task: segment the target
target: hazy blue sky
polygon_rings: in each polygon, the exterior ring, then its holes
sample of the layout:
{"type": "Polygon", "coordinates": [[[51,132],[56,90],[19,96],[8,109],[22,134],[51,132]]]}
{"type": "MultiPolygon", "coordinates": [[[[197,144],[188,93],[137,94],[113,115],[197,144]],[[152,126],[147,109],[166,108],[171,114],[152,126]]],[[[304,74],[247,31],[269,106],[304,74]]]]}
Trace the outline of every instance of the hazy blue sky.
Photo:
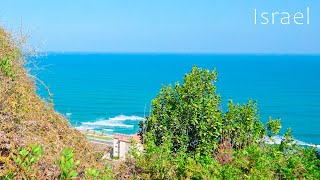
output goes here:
{"type": "Polygon", "coordinates": [[[117,52],[186,52],[195,53],[199,52],[216,53],[320,53],[320,0],[223,0],[219,1],[213,0],[115,0],[57,0],[53,1],[37,0],[1,0],[0,9],[0,23],[10,29],[18,30],[22,21],[24,31],[31,31],[31,43],[35,46],[40,46],[43,51],[117,52]],[[254,9],[256,8],[260,11],[287,11],[291,13],[298,11],[305,11],[308,6],[310,7],[310,25],[254,25],[254,9]]]}

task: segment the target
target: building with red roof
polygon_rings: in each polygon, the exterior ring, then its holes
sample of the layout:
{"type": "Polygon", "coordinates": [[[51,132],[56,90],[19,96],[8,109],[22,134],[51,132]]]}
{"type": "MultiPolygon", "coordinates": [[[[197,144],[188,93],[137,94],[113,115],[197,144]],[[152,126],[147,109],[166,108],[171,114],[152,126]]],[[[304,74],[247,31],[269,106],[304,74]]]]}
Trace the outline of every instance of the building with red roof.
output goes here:
{"type": "Polygon", "coordinates": [[[112,137],[114,138],[113,143],[113,149],[112,154],[113,158],[119,157],[117,158],[121,159],[125,159],[126,155],[128,154],[131,148],[131,142],[132,142],[136,143],[139,150],[141,150],[143,149],[141,143],[141,137],[137,134],[132,135],[122,134],[116,134],[112,137]]]}

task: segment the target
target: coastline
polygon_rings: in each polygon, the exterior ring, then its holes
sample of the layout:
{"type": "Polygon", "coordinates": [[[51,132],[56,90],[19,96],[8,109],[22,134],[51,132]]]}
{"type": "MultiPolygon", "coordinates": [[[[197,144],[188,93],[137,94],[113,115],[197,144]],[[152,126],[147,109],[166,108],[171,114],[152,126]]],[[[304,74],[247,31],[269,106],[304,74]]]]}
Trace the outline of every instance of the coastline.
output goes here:
{"type": "Polygon", "coordinates": [[[76,129],[87,137],[95,138],[98,139],[107,140],[111,140],[115,139],[113,137],[113,135],[104,133],[103,132],[99,132],[92,130],[86,129],[88,130],[82,130],[75,128],[76,129]]]}
{"type": "MultiPolygon", "coordinates": [[[[95,143],[103,144],[111,146],[114,139],[113,135],[105,133],[87,129],[88,130],[84,130],[76,129],[78,130],[83,134],[84,134],[89,141],[95,143]]],[[[283,137],[279,136],[275,136],[270,138],[266,137],[261,140],[265,141],[268,144],[280,144],[283,137]]],[[[311,143],[308,143],[295,139],[295,143],[297,143],[297,145],[302,146],[316,148],[319,152],[320,150],[320,145],[315,144],[311,143]]],[[[133,135],[131,134],[126,134],[129,135],[133,135]]]]}

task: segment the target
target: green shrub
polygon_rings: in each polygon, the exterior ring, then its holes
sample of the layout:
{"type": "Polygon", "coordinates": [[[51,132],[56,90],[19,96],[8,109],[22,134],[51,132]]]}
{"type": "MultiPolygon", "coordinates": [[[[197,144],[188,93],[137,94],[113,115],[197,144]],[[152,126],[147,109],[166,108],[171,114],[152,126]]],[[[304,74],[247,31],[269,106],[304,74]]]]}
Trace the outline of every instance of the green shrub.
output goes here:
{"type": "Polygon", "coordinates": [[[33,145],[29,148],[18,148],[18,152],[16,155],[14,154],[11,155],[12,160],[14,161],[17,166],[17,170],[14,171],[9,173],[8,176],[9,177],[21,176],[22,179],[36,179],[36,175],[37,169],[36,163],[42,158],[43,151],[43,147],[39,145],[33,145]]]}
{"type": "Polygon", "coordinates": [[[76,176],[77,178],[78,172],[74,169],[80,164],[80,160],[74,161],[73,157],[74,155],[72,150],[70,149],[64,149],[62,153],[61,159],[56,161],[58,164],[61,172],[58,178],[61,179],[65,180],[74,179],[76,176]]]}
{"type": "Polygon", "coordinates": [[[174,87],[170,86],[163,86],[157,96],[152,102],[152,110],[151,114],[144,123],[140,124],[142,137],[145,139],[144,132],[151,132],[149,133],[156,137],[153,139],[156,145],[162,144],[164,140],[169,139],[172,143],[172,149],[175,153],[181,150],[185,150],[189,152],[210,153],[217,149],[219,136],[221,134],[222,120],[222,113],[218,106],[220,102],[220,96],[216,94],[216,89],[214,85],[217,78],[217,73],[214,71],[204,70],[194,67],[190,74],[185,75],[184,82],[181,86],[177,81],[174,87]]]}
{"type": "Polygon", "coordinates": [[[113,156],[114,161],[115,160],[119,160],[119,157],[117,156],[113,156]]]}
{"type": "MultiPolygon", "coordinates": [[[[2,172],[4,174],[0,174],[0,179],[6,180],[17,179],[29,180],[36,179],[40,177],[44,178],[43,170],[38,172],[40,164],[39,163],[42,157],[43,153],[43,147],[39,145],[33,145],[26,148],[18,148],[18,153],[10,155],[10,160],[14,161],[14,167],[9,166],[9,168],[2,172]]],[[[55,178],[63,180],[68,180],[76,178],[78,174],[77,170],[75,168],[79,165],[80,161],[74,161],[73,157],[73,153],[71,149],[64,149],[61,156],[61,159],[56,161],[60,169],[60,174],[55,178]]],[[[86,179],[94,180],[98,179],[109,180],[113,180],[112,168],[106,164],[105,169],[99,170],[92,167],[88,168],[84,173],[86,179]]],[[[2,158],[1,161],[8,161],[2,158]]]]}
{"type": "Polygon", "coordinates": [[[216,94],[216,88],[214,84],[218,78],[215,70],[211,71],[193,67],[191,73],[185,76],[183,84],[176,83],[174,87],[170,85],[162,87],[159,93],[152,102],[151,114],[145,121],[140,123],[140,134],[143,139],[144,153],[132,153],[137,161],[137,169],[141,171],[138,178],[147,179],[320,179],[320,161],[315,149],[298,146],[295,142],[290,129],[285,133],[280,144],[268,144],[263,140],[267,136],[271,137],[278,134],[281,129],[280,119],[270,119],[265,127],[260,120],[256,102],[250,100],[243,105],[235,104],[230,100],[226,111],[221,111],[220,96],[216,94]]]}
{"type": "Polygon", "coordinates": [[[10,63],[10,59],[12,59],[8,56],[7,56],[1,60],[0,61],[0,69],[2,72],[3,73],[8,77],[13,77],[14,75],[14,73],[12,67],[10,63]]]}
{"type": "Polygon", "coordinates": [[[92,168],[88,168],[85,172],[85,177],[88,179],[93,179],[93,180],[97,179],[100,173],[100,171],[92,168]]]}

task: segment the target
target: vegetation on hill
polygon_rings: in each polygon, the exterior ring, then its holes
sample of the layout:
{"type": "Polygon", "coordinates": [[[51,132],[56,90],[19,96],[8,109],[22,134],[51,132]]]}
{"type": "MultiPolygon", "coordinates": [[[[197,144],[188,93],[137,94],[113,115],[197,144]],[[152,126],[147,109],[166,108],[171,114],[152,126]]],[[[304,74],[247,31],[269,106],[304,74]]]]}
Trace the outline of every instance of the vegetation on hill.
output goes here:
{"type": "Polygon", "coordinates": [[[0,27],[0,179],[7,178],[15,178],[20,179],[23,177],[27,179],[31,179],[35,177],[39,179],[52,179],[56,178],[63,172],[62,168],[65,168],[62,160],[59,164],[64,167],[60,168],[56,162],[64,156],[73,157],[81,162],[79,165],[72,167],[79,175],[78,177],[84,176],[84,172],[90,167],[105,171],[105,163],[101,159],[106,150],[102,148],[93,145],[79,132],[70,126],[67,120],[53,109],[53,105],[45,101],[38,96],[35,91],[35,77],[31,76],[24,67],[25,63],[25,59],[23,54],[18,45],[23,42],[17,42],[13,40],[12,36],[0,27]],[[62,153],[63,149],[73,149],[66,153],[62,153]]]}

